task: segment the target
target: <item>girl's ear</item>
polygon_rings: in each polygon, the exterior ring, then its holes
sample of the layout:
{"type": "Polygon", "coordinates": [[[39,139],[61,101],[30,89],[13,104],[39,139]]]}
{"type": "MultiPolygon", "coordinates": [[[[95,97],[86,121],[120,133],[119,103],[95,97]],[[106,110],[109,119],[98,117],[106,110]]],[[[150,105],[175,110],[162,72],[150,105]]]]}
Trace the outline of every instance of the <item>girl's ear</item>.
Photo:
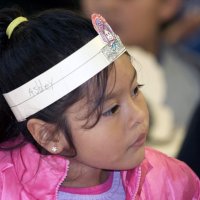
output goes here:
{"type": "Polygon", "coordinates": [[[41,120],[33,118],[34,119],[30,119],[27,123],[27,127],[30,133],[33,137],[37,143],[49,152],[50,152],[53,154],[59,154],[69,147],[67,146],[69,146],[64,136],[65,135],[60,132],[55,132],[55,126],[47,123],[41,120]]]}
{"type": "Polygon", "coordinates": [[[160,18],[162,22],[166,22],[174,17],[178,11],[181,5],[181,0],[161,0],[160,4],[161,4],[159,11],[160,15],[160,18]]]}

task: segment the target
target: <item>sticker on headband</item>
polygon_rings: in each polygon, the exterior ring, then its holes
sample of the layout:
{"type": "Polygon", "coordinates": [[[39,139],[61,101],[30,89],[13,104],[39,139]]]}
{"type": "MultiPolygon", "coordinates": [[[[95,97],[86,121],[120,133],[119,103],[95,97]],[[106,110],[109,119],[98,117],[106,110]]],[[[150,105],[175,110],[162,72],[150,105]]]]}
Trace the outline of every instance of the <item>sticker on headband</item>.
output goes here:
{"type": "Polygon", "coordinates": [[[99,14],[94,13],[94,14],[91,15],[92,23],[95,29],[101,38],[104,43],[108,44],[104,47],[103,47],[101,51],[107,59],[110,62],[114,61],[120,54],[126,50],[120,39],[118,35],[116,35],[110,26],[103,17],[99,14]]]}
{"type": "Polygon", "coordinates": [[[94,28],[97,32],[102,38],[104,42],[105,42],[110,46],[112,46],[116,39],[116,34],[115,34],[110,26],[103,17],[99,14],[94,13],[91,17],[94,28]]]}

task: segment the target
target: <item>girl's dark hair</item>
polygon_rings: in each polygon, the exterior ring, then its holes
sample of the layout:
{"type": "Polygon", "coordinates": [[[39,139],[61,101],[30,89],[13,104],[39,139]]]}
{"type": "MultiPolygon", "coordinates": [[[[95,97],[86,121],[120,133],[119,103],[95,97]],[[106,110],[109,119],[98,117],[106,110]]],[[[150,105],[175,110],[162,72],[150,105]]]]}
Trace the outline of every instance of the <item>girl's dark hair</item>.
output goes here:
{"type": "Polygon", "coordinates": [[[73,104],[86,96],[88,108],[87,116],[85,116],[86,122],[83,128],[91,128],[97,123],[101,115],[102,106],[104,99],[108,76],[110,68],[106,68],[88,81],[73,91],[51,105],[31,116],[25,121],[18,123],[4,99],[2,94],[11,91],[32,79],[53,66],[80,48],[97,35],[90,21],[76,14],[66,10],[51,10],[45,11],[36,16],[32,16],[28,21],[22,23],[14,29],[10,39],[9,40],[6,34],[6,29],[11,21],[20,16],[24,16],[20,11],[13,9],[4,9],[0,11],[0,90],[1,94],[0,99],[0,143],[16,138],[23,135],[24,141],[27,141],[37,146],[41,153],[47,153],[36,143],[27,129],[27,121],[32,118],[40,119],[48,123],[55,125],[56,128],[52,134],[56,134],[57,130],[62,130],[73,151],[75,149],[70,131],[70,126],[67,121],[65,114],[65,111],[73,104]],[[96,119],[92,124],[87,122],[94,118],[94,114],[96,119]]]}

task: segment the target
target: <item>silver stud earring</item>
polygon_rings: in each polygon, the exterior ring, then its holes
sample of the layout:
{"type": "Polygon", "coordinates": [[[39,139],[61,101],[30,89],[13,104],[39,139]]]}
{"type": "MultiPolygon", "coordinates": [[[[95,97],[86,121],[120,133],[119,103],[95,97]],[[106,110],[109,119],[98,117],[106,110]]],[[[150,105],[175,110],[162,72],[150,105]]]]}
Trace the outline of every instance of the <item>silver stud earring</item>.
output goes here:
{"type": "Polygon", "coordinates": [[[55,146],[54,145],[51,149],[52,152],[55,153],[57,152],[58,148],[55,146]]]}

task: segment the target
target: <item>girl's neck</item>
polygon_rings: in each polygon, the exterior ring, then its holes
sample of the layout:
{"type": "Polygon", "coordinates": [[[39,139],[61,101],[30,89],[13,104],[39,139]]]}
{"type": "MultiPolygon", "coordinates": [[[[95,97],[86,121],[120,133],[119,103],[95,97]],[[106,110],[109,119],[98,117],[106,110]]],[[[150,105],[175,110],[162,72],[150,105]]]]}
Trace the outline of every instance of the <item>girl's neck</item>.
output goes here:
{"type": "Polygon", "coordinates": [[[71,161],[70,164],[69,170],[66,178],[62,184],[62,186],[67,187],[79,188],[90,187],[98,185],[104,183],[108,178],[110,174],[110,172],[106,170],[99,169],[90,167],[83,164],[71,161]]]}

